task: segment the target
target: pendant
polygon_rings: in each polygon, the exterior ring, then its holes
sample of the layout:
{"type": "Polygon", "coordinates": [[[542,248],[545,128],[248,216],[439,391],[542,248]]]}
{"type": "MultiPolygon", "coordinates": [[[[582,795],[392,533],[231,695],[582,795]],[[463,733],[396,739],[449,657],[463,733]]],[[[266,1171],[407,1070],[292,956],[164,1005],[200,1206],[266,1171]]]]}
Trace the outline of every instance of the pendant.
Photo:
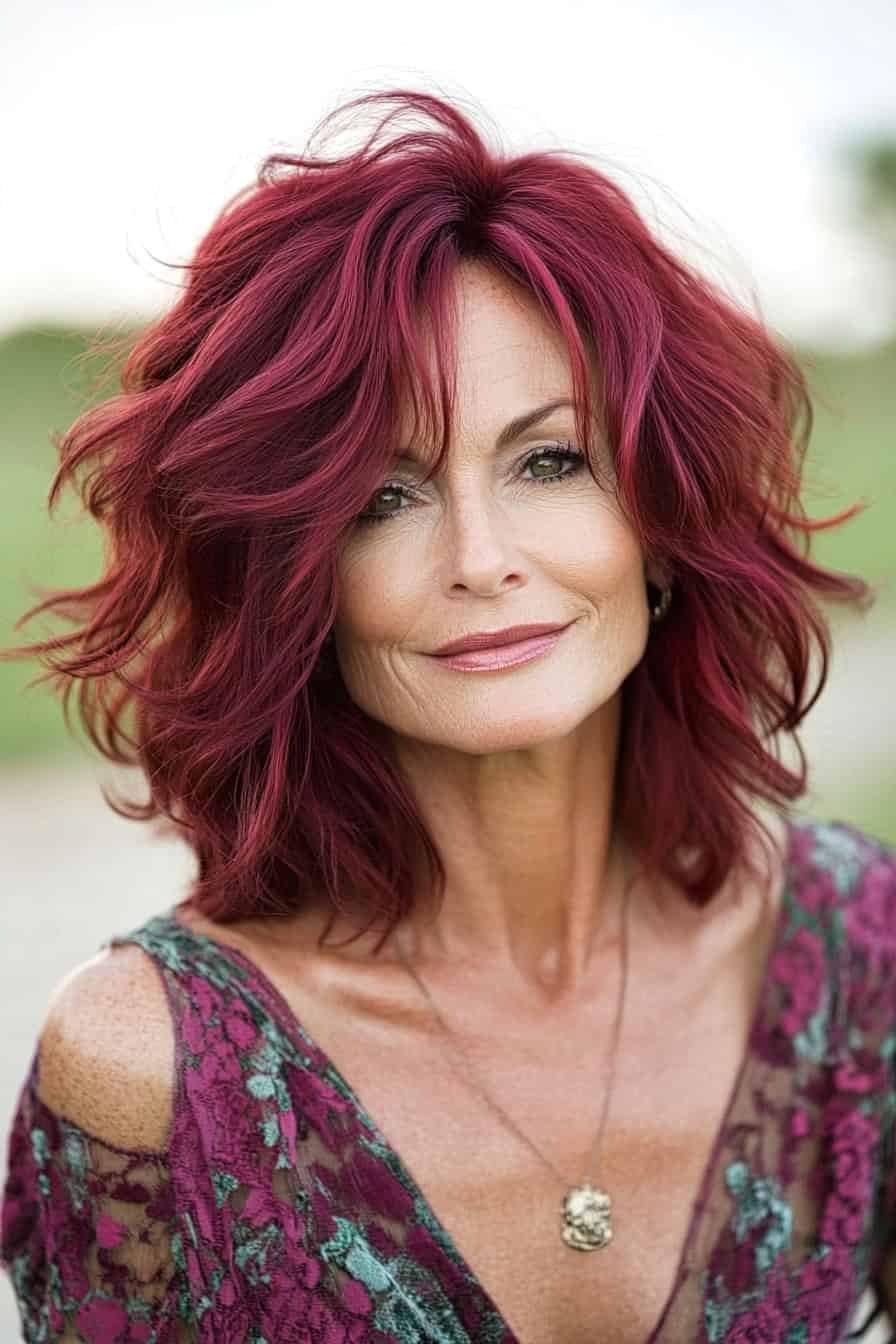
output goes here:
{"type": "Polygon", "coordinates": [[[564,1242],[573,1249],[590,1250],[605,1247],[612,1240],[611,1213],[611,1200],[607,1193],[586,1181],[568,1191],[563,1203],[563,1219],[562,1234],[564,1242]]]}

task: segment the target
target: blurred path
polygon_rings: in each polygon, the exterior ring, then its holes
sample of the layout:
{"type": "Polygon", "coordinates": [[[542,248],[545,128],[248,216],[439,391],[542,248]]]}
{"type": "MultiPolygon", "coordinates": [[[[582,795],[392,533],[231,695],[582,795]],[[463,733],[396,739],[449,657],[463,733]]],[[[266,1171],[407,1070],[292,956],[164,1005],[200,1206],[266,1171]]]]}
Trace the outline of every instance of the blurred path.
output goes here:
{"type": "MultiPolygon", "coordinates": [[[[196,864],[187,850],[171,841],[154,838],[148,826],[118,818],[100,796],[100,784],[141,801],[147,796],[139,775],[116,771],[107,762],[76,764],[47,764],[0,772],[0,883],[3,921],[4,1047],[0,1061],[0,1124],[4,1141],[2,1167],[6,1171],[5,1139],[13,1109],[51,993],[71,970],[97,953],[100,944],[113,933],[127,931],[185,895],[196,864]]],[[[890,704],[896,641],[875,628],[857,629],[848,640],[838,637],[828,688],[806,722],[802,740],[813,769],[813,796],[847,801],[853,787],[867,788],[868,780],[896,760],[896,722],[890,704]]],[[[16,1310],[7,1284],[0,1291],[0,1340],[18,1339],[16,1310]]],[[[884,1344],[883,1331],[867,1344],[884,1344]]]]}

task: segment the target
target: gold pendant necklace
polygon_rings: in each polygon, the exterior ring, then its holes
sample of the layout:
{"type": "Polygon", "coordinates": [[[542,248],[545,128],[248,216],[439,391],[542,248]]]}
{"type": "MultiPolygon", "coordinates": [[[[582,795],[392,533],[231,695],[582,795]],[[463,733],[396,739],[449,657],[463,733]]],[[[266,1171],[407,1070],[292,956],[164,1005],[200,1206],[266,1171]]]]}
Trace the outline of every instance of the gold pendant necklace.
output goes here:
{"type": "Polygon", "coordinates": [[[562,1236],[567,1245],[577,1250],[590,1250],[603,1248],[612,1240],[611,1201],[608,1193],[586,1181],[568,1190],[563,1203],[562,1236]]]}
{"type": "MultiPolygon", "coordinates": [[[[568,1188],[561,1207],[561,1236],[566,1245],[576,1250],[590,1251],[607,1247],[613,1238],[612,1205],[610,1195],[588,1178],[568,1188]]],[[[630,902],[627,883],[623,900],[621,948],[621,968],[611,1048],[609,1052],[600,1122],[590,1158],[594,1161],[603,1135],[613,1085],[618,1044],[625,1001],[628,975],[628,931],[630,902]]],[[[519,1128],[502,1107],[491,1099],[475,1078],[461,1076],[504,1121],[543,1163],[567,1186],[568,1181],[519,1128]]],[[[413,968],[401,948],[396,948],[405,967],[424,995],[444,1035],[469,1066],[470,1061],[456,1034],[449,1029],[425,985],[413,968]]]]}

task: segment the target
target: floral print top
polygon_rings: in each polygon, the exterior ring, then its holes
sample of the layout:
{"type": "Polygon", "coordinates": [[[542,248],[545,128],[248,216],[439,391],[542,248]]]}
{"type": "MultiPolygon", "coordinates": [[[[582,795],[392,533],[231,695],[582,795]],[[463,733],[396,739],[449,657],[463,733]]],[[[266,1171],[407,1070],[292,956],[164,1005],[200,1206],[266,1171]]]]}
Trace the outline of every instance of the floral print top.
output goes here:
{"type": "MultiPolygon", "coordinates": [[[[176,1033],[176,1098],[169,1142],[164,1152],[116,1148],[48,1109],[37,1096],[38,1049],[23,1085],[11,1129],[2,1215],[2,1262],[13,1288],[26,1342],[83,1341],[110,1344],[517,1344],[512,1330],[343,1076],[295,1019],[279,992],[244,955],[179,924],[176,906],[102,945],[138,943],[162,976],[176,1033]]],[[[746,1054],[720,1126],[666,1305],[646,1344],[828,1344],[862,1336],[857,1310],[893,1238],[896,1209],[896,850],[846,823],[790,818],[784,896],[746,1054]]]]}

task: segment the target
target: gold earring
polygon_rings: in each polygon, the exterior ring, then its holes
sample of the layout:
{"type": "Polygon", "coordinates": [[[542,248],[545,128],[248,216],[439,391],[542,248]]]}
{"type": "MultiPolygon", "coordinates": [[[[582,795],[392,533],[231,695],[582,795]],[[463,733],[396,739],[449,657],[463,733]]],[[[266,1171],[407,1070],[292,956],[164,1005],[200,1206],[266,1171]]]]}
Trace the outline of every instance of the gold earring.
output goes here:
{"type": "Polygon", "coordinates": [[[647,585],[648,593],[648,600],[651,622],[656,624],[665,617],[671,603],[671,585],[660,590],[659,586],[648,581],[647,585]],[[658,598],[653,594],[659,594],[658,598]]]}

